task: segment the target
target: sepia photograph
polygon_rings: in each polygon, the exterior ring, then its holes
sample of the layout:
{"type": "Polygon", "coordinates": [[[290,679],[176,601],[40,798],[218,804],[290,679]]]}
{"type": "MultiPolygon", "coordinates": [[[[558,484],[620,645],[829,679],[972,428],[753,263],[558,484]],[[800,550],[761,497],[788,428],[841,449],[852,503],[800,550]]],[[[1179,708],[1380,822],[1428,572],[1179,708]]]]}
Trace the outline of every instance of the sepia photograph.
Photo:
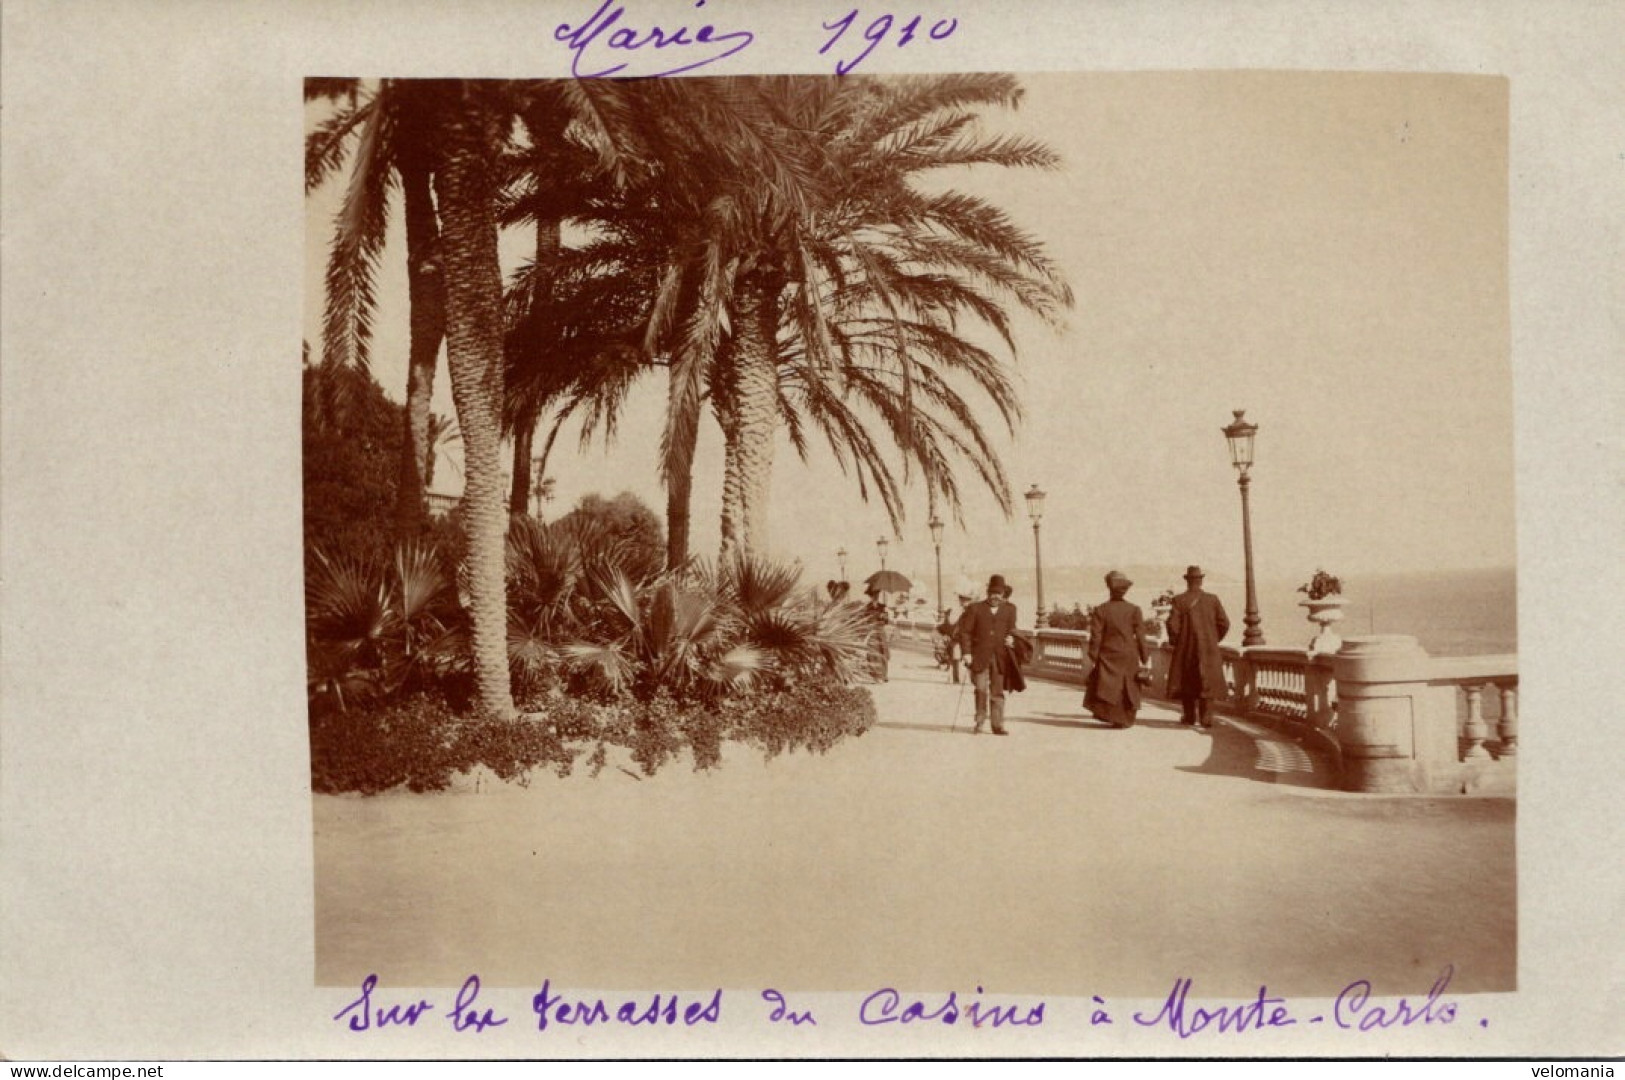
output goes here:
{"type": "Polygon", "coordinates": [[[356,988],[384,955],[406,986],[533,980],[613,988],[757,985],[844,992],[885,985],[1010,994],[1165,996],[1177,976],[1225,998],[1272,990],[1329,997],[1360,977],[1396,996],[1516,990],[1518,686],[1507,233],[1507,81],[1493,77],[1353,73],[1178,73],[701,78],[618,82],[309,79],[306,83],[307,273],[302,430],[318,983],[356,988]]]}
{"type": "Polygon", "coordinates": [[[1612,803],[1623,754],[1594,662],[1625,642],[1620,360],[1625,12],[1564,0],[1537,14],[1506,4],[1069,3],[869,8],[804,0],[476,0],[460,5],[18,3],[0,15],[0,258],[0,1056],[11,1062],[167,1063],[280,1060],[444,1068],[442,1061],[1064,1059],[1104,1064],[1510,1058],[1591,1068],[1625,1053],[1618,1001],[1625,823],[1612,803]]]}

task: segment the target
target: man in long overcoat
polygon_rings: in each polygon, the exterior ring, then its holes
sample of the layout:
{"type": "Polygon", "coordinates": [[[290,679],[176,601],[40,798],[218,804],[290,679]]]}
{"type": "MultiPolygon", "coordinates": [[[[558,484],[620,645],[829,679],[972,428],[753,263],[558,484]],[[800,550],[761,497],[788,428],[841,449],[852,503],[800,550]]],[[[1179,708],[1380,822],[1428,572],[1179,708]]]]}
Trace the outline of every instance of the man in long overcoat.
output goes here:
{"type": "Polygon", "coordinates": [[[1169,696],[1181,700],[1182,724],[1210,728],[1212,700],[1227,693],[1219,644],[1228,631],[1230,623],[1219,598],[1202,590],[1204,575],[1199,566],[1190,566],[1184,574],[1188,590],[1174,598],[1168,622],[1171,656],[1167,687],[1169,696]]]}
{"type": "Polygon", "coordinates": [[[1149,663],[1149,651],[1145,636],[1142,612],[1138,606],[1126,600],[1125,596],[1132,583],[1126,575],[1114,570],[1105,577],[1110,599],[1092,610],[1090,616],[1088,655],[1091,664],[1084,704],[1094,716],[1117,728],[1133,727],[1141,701],[1140,687],[1136,677],[1140,669],[1149,663]]]}
{"type": "Polygon", "coordinates": [[[980,734],[983,723],[991,718],[993,735],[1007,735],[1004,724],[1005,672],[1004,657],[1015,641],[1016,608],[1008,602],[1005,582],[1001,575],[993,575],[988,583],[986,599],[969,606],[960,620],[957,632],[962,654],[968,659],[975,702],[974,734],[980,734]]]}

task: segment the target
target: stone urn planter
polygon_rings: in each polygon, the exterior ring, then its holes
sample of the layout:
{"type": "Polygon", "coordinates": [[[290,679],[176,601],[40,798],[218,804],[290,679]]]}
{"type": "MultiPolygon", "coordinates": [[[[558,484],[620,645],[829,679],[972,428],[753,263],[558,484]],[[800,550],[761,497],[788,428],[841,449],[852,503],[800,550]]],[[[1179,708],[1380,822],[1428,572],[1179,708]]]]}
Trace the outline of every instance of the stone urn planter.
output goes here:
{"type": "Polygon", "coordinates": [[[1172,591],[1164,591],[1150,603],[1151,623],[1147,638],[1150,645],[1159,647],[1169,643],[1167,627],[1172,608],[1172,591]]]}
{"type": "Polygon", "coordinates": [[[1308,619],[1318,627],[1318,632],[1308,645],[1310,653],[1334,653],[1342,646],[1342,639],[1332,626],[1343,619],[1345,602],[1341,592],[1342,586],[1340,579],[1318,568],[1310,581],[1299,587],[1298,591],[1305,594],[1306,599],[1299,604],[1306,608],[1308,619]]]}
{"type": "Polygon", "coordinates": [[[1309,643],[1308,648],[1311,653],[1336,653],[1341,647],[1343,642],[1334,625],[1344,618],[1345,600],[1339,593],[1312,600],[1306,600],[1299,603],[1307,610],[1307,618],[1318,627],[1318,631],[1309,643]]]}

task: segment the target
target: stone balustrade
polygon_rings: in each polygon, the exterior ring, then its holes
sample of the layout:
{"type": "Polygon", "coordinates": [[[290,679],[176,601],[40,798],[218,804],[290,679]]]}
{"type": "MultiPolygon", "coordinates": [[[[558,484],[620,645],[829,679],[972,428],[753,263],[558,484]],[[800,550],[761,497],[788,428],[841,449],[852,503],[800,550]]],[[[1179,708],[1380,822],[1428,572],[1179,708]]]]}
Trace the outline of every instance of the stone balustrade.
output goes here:
{"type": "Polygon", "coordinates": [[[1082,684],[1087,678],[1090,668],[1088,657],[1088,632],[1079,630],[1059,630],[1043,628],[1032,633],[1033,655],[1027,671],[1037,676],[1082,684]]]}
{"type": "MultiPolygon", "coordinates": [[[[1518,743],[1517,656],[1430,657],[1413,638],[1397,634],[1347,637],[1337,653],[1317,653],[1296,649],[1223,647],[1222,654],[1227,686],[1221,708],[1241,718],[1263,722],[1328,755],[1346,791],[1440,793],[1513,791],[1518,743]]],[[[1041,629],[1029,635],[1034,647],[1028,675],[1079,684],[1087,681],[1087,632],[1041,629]]],[[[1165,646],[1153,648],[1151,697],[1165,697],[1170,651],[1165,646]]],[[[929,648],[935,639],[934,626],[921,622],[898,623],[898,636],[929,648]]]]}

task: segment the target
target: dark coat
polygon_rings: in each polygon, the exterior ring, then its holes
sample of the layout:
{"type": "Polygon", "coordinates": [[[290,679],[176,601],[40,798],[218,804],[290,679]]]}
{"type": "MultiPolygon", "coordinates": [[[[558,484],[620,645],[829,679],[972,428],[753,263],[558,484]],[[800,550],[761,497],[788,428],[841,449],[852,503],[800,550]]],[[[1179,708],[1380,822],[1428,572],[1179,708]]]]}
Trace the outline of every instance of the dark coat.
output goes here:
{"type": "Polygon", "coordinates": [[[968,658],[972,673],[986,670],[1004,650],[1004,638],[1015,633],[1016,607],[1008,602],[1001,602],[996,613],[991,610],[987,601],[983,600],[971,605],[960,620],[957,632],[962,654],[968,658]]]}
{"type": "Polygon", "coordinates": [[[1230,622],[1219,599],[1195,587],[1174,598],[1168,622],[1168,630],[1172,652],[1167,687],[1170,698],[1209,698],[1226,696],[1226,688],[1220,642],[1228,631],[1230,622]]]}
{"type": "Polygon", "coordinates": [[[1000,662],[1003,675],[1003,684],[1006,690],[1012,692],[1023,692],[1027,686],[1021,669],[1030,662],[1033,649],[1032,641],[1022,633],[1017,633],[1014,638],[1015,643],[1013,647],[999,649],[1000,662]]]}
{"type": "Polygon", "coordinates": [[[1091,613],[1088,652],[1091,668],[1088,679],[1085,706],[1093,709],[1126,702],[1136,711],[1141,705],[1141,692],[1135,677],[1138,667],[1149,659],[1141,609],[1126,600],[1114,599],[1098,606],[1091,613]]]}

